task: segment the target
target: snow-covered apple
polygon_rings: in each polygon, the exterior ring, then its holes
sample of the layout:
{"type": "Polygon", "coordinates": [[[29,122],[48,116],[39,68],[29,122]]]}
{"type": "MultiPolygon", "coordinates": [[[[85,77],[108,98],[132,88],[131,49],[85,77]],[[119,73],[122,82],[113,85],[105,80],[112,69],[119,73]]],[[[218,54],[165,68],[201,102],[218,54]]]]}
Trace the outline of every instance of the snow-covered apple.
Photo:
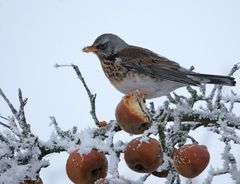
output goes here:
{"type": "Polygon", "coordinates": [[[158,168],[163,162],[163,152],[161,144],[157,140],[152,138],[148,138],[149,139],[145,140],[146,138],[138,137],[129,142],[126,147],[124,151],[124,158],[129,168],[137,172],[144,173],[148,173],[152,172],[158,168]]]}
{"type": "Polygon", "coordinates": [[[139,96],[136,92],[130,92],[128,95],[124,96],[117,106],[115,113],[116,119],[119,124],[120,127],[125,131],[132,134],[140,134],[150,127],[150,123],[148,119],[145,115],[141,109],[146,108],[144,101],[144,94],[140,92],[139,96]]]}
{"type": "Polygon", "coordinates": [[[183,176],[188,178],[192,178],[198,176],[207,166],[209,162],[210,158],[210,156],[206,146],[205,145],[191,144],[187,144],[174,151],[174,155],[173,158],[175,167],[178,173],[183,176]]]}
{"type": "Polygon", "coordinates": [[[92,184],[97,180],[100,178],[105,178],[107,174],[108,163],[105,155],[102,153],[94,149],[88,153],[84,154],[80,154],[78,150],[75,151],[70,154],[68,158],[66,166],[66,170],[67,174],[71,181],[72,181],[76,184],[92,184]]]}

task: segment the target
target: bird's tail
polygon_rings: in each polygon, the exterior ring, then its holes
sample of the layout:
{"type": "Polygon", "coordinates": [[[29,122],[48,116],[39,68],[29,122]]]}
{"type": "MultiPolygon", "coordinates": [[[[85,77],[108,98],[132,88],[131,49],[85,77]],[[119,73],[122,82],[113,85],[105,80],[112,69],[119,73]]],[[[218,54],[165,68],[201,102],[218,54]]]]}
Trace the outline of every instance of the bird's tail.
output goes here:
{"type": "Polygon", "coordinates": [[[194,79],[193,80],[199,81],[200,83],[204,83],[215,84],[231,86],[235,86],[236,84],[235,78],[227,76],[216,75],[204,74],[196,73],[194,73],[187,76],[194,79]]]}

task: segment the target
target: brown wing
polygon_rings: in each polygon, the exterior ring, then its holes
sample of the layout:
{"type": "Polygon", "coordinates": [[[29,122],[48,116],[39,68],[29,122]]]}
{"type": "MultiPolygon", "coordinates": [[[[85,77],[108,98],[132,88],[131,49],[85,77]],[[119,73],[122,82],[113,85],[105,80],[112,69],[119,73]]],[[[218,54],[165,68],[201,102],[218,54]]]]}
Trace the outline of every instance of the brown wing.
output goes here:
{"type": "Polygon", "coordinates": [[[153,52],[149,50],[140,47],[132,46],[128,46],[128,47],[119,52],[119,56],[121,59],[121,64],[130,70],[139,72],[145,74],[152,75],[150,76],[173,81],[174,81],[188,85],[199,85],[200,83],[188,77],[187,75],[191,74],[192,72],[184,68],[180,67],[180,65],[179,64],[164,57],[160,56],[153,52]]]}

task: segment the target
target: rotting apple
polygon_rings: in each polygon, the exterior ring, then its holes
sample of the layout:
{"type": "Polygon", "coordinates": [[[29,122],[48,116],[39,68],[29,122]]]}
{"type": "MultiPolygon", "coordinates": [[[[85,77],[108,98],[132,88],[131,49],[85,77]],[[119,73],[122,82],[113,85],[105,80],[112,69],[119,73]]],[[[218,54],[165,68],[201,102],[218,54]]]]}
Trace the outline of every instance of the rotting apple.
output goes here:
{"type": "Polygon", "coordinates": [[[144,102],[144,95],[142,91],[138,96],[138,92],[130,92],[130,93],[123,97],[122,99],[117,106],[115,113],[116,119],[120,127],[125,131],[132,134],[141,134],[147,129],[151,126],[151,124],[146,116],[142,110],[146,108],[146,106],[144,102]]]}
{"type": "Polygon", "coordinates": [[[97,180],[100,178],[105,178],[107,174],[108,163],[107,160],[106,156],[102,153],[94,149],[88,153],[84,154],[80,154],[77,150],[72,152],[69,156],[66,165],[66,170],[67,174],[71,181],[72,181],[77,184],[92,184],[97,180]]]}
{"type": "Polygon", "coordinates": [[[174,153],[173,158],[175,167],[178,173],[183,176],[188,178],[192,178],[198,176],[207,166],[209,162],[210,158],[210,156],[206,146],[205,145],[191,144],[187,144],[174,151],[174,153]]]}
{"type": "Polygon", "coordinates": [[[147,140],[142,140],[142,138],[138,137],[129,142],[126,147],[124,151],[124,158],[129,168],[137,172],[144,173],[149,173],[155,171],[163,162],[163,150],[161,144],[156,139],[150,138],[147,140]]]}

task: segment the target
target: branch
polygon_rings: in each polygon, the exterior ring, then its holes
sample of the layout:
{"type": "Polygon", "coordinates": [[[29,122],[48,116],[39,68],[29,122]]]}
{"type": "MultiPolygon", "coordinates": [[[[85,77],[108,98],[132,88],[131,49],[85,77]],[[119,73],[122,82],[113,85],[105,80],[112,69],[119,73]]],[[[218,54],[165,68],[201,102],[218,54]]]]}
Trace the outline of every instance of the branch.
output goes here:
{"type": "MultiPolygon", "coordinates": [[[[53,116],[48,117],[51,119],[52,123],[53,124],[56,131],[58,135],[62,138],[68,138],[73,141],[74,139],[74,135],[73,137],[72,132],[68,131],[64,131],[59,127],[55,117],[53,116]]],[[[73,134],[76,133],[77,129],[75,126],[73,129],[73,134]]]]}
{"type": "Polygon", "coordinates": [[[27,103],[27,98],[25,99],[23,99],[22,92],[20,88],[18,91],[18,95],[20,104],[19,111],[18,115],[20,120],[19,123],[19,124],[23,131],[23,133],[26,137],[27,134],[31,133],[30,126],[31,125],[27,123],[25,114],[24,109],[24,108],[27,103]]]}
{"type": "Polygon", "coordinates": [[[72,64],[70,65],[62,65],[56,64],[55,66],[56,68],[63,67],[73,67],[73,68],[75,71],[78,77],[82,83],[88,95],[90,102],[91,108],[90,113],[96,125],[99,127],[99,121],[96,114],[95,105],[96,94],[92,94],[85,81],[77,65],[72,64]]]}
{"type": "Polygon", "coordinates": [[[4,126],[4,127],[9,129],[12,128],[8,125],[2,122],[0,122],[0,125],[4,126]]]}
{"type": "Polygon", "coordinates": [[[240,69],[240,62],[239,62],[235,64],[229,73],[228,76],[232,76],[236,71],[240,69]]]}
{"type": "Polygon", "coordinates": [[[17,111],[9,100],[4,93],[0,87],[0,94],[4,100],[8,105],[10,109],[15,116],[16,117],[18,117],[18,112],[17,111]]]}

